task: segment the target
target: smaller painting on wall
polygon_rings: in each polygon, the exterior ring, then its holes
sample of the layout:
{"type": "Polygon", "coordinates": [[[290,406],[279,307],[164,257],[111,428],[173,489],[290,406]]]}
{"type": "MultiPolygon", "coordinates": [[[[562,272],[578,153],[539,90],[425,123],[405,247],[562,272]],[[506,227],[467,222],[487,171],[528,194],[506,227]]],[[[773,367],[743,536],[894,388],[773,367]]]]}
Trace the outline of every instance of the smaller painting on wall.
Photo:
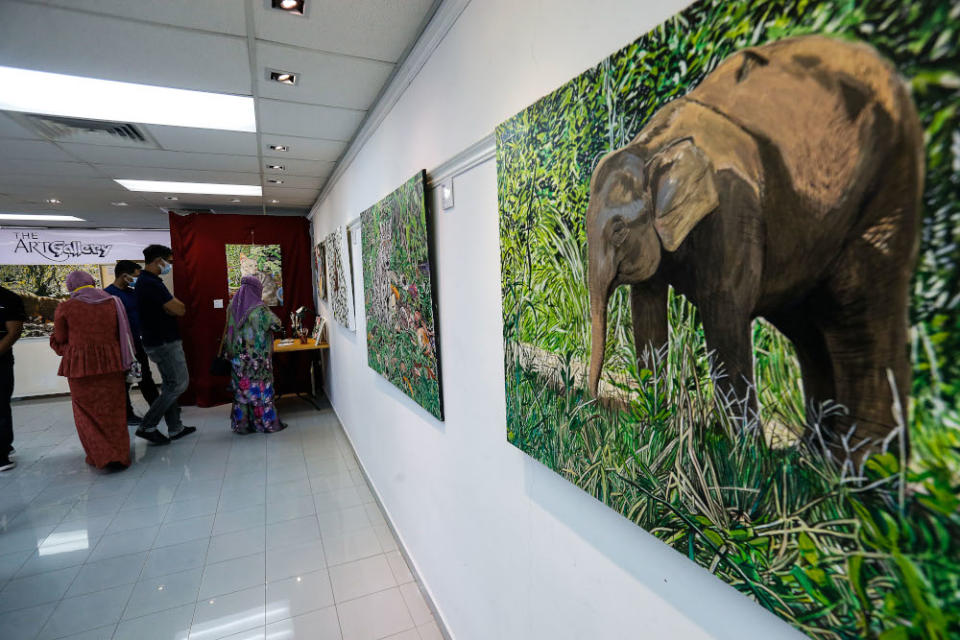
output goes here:
{"type": "Polygon", "coordinates": [[[345,228],[340,226],[327,236],[325,241],[326,249],[325,253],[327,264],[327,283],[334,318],[338,323],[352,331],[355,330],[353,294],[351,285],[352,273],[347,242],[347,236],[345,228]]]}
{"type": "Polygon", "coordinates": [[[437,326],[432,283],[428,225],[425,195],[425,172],[421,171],[399,188],[362,214],[362,257],[368,360],[370,366],[438,419],[443,420],[439,357],[436,334],[437,326]]]}
{"type": "Polygon", "coordinates": [[[69,297],[65,282],[68,274],[76,270],[87,272],[93,277],[98,288],[113,283],[112,265],[40,264],[42,265],[0,265],[0,285],[19,295],[23,301],[27,319],[24,324],[22,334],[23,338],[48,336],[52,334],[55,310],[59,303],[69,297]],[[103,273],[109,273],[109,279],[104,280],[103,273]]]}
{"type": "Polygon", "coordinates": [[[327,296],[325,283],[326,275],[326,252],[324,242],[318,242],[315,246],[314,259],[315,257],[316,289],[318,300],[325,300],[327,296]]]}
{"type": "Polygon", "coordinates": [[[239,288],[241,279],[245,276],[251,275],[259,277],[263,283],[262,301],[268,306],[283,306],[282,268],[281,249],[279,244],[256,245],[244,244],[225,244],[229,297],[233,296],[239,288]]]}

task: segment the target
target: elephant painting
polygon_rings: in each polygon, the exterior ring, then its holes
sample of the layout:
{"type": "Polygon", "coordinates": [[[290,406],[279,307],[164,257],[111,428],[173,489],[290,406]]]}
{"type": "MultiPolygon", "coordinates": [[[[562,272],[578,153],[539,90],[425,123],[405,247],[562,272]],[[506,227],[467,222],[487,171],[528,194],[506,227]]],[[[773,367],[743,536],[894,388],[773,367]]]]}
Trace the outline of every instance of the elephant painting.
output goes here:
{"type": "Polygon", "coordinates": [[[796,346],[808,409],[830,399],[844,405],[848,412],[824,426],[835,439],[856,427],[847,444],[858,460],[901,425],[912,378],[907,348],[909,286],[918,251],[924,171],[924,135],[910,95],[894,68],[869,46],[821,36],[801,36],[739,51],[724,60],[694,90],[662,107],[629,144],[603,157],[592,174],[586,222],[592,341],[588,384],[596,395],[604,361],[608,301],[616,286],[630,284],[633,330],[637,354],[667,342],[667,285],[686,296],[699,310],[707,343],[723,373],[715,379],[719,394],[756,415],[751,324],[757,316],[767,319],[796,346]]]}

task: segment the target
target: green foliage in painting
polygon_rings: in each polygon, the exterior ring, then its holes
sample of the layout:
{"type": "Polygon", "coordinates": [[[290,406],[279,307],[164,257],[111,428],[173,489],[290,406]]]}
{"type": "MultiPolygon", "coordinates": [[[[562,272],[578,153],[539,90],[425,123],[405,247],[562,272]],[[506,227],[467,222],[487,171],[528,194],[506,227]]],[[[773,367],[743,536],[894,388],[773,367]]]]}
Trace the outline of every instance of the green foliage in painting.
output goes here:
{"type": "Polygon", "coordinates": [[[430,256],[424,188],[424,176],[422,172],[362,214],[362,252],[369,366],[386,378],[437,418],[443,419],[439,364],[430,265],[430,256]]]}
{"type": "Polygon", "coordinates": [[[496,132],[504,325],[508,440],[813,638],[946,638],[960,635],[960,497],[960,151],[960,4],[929,0],[776,0],[701,0],[501,125],[496,132]],[[798,363],[790,343],[766,322],[754,322],[755,373],[765,437],[739,429],[714,396],[707,349],[696,309],[679,294],[669,294],[669,343],[649,370],[637,367],[627,289],[619,288],[610,301],[606,359],[609,384],[629,399],[615,406],[600,406],[584,391],[583,370],[591,349],[585,217],[591,174],[601,156],[628,143],[660,107],[690,91],[727,56],[743,48],[812,32],[868,42],[894,64],[909,86],[925,130],[926,172],[920,257],[914,280],[910,337],[914,379],[908,414],[912,450],[874,455],[858,475],[837,466],[797,439],[806,421],[798,363]]]}

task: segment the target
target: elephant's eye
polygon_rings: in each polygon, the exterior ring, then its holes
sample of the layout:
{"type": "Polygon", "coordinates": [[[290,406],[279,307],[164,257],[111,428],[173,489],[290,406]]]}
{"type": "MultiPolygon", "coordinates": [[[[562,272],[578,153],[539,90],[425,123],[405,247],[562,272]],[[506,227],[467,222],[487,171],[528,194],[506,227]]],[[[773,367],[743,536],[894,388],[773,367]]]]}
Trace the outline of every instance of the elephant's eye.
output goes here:
{"type": "Polygon", "coordinates": [[[627,227],[625,222],[622,217],[618,216],[611,221],[611,241],[614,245],[619,246],[625,241],[627,234],[627,227]]]}

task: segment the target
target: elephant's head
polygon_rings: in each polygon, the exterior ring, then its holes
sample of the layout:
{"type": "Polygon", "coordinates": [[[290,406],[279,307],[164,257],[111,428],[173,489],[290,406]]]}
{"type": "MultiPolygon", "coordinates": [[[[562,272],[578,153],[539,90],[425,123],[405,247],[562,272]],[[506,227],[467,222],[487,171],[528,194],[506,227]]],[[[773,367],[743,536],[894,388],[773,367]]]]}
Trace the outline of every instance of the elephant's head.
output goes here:
{"type": "Polygon", "coordinates": [[[653,151],[634,143],[607,155],[599,163],[591,179],[590,201],[586,219],[589,261],[588,275],[591,304],[592,341],[589,385],[591,392],[596,395],[603,363],[607,328],[607,305],[610,296],[618,285],[643,283],[656,273],[660,265],[662,250],[675,251],[693,227],[719,205],[712,162],[689,137],[672,141],[653,151]]]}

